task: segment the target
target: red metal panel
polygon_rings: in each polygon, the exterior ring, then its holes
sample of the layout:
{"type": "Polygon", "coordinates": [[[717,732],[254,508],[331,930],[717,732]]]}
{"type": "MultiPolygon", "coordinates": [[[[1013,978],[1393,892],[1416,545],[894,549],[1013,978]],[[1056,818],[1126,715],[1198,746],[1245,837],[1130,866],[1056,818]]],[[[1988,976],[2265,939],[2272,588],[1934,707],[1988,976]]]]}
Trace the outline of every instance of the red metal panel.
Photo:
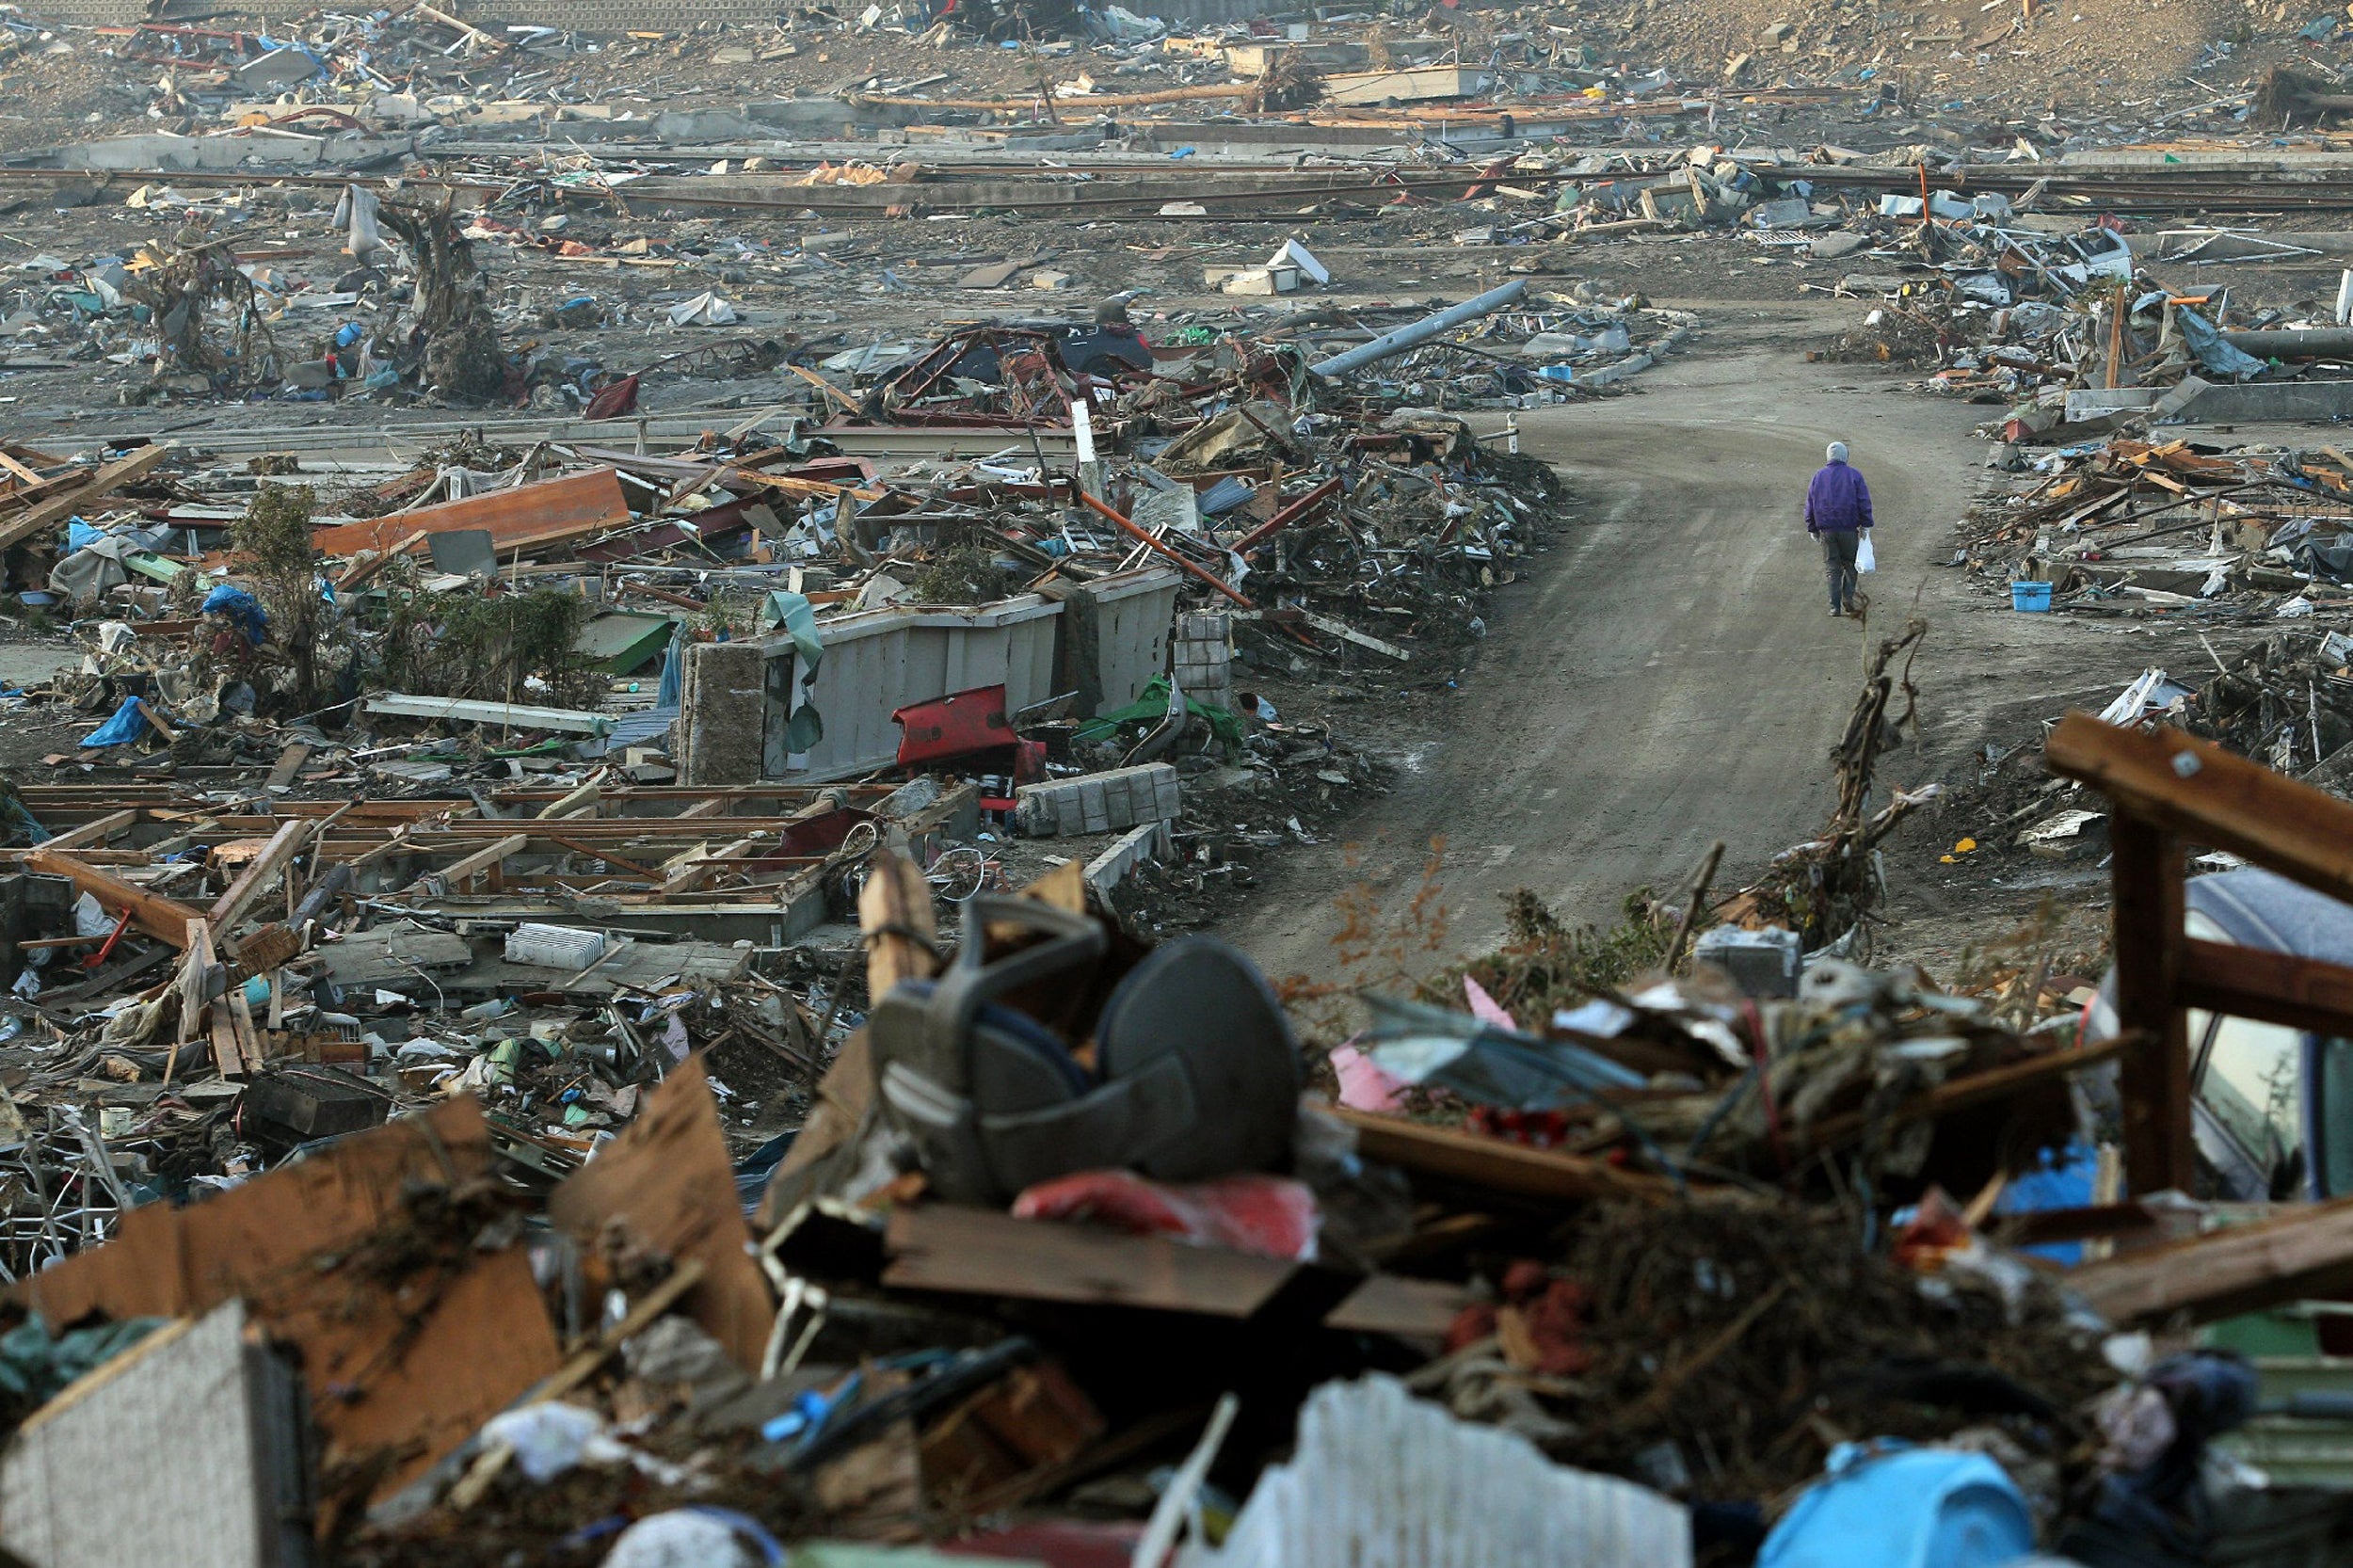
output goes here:
{"type": "Polygon", "coordinates": [[[1012,745],[1016,739],[1006,710],[1006,687],[1000,684],[966,691],[896,710],[891,716],[904,729],[896,761],[903,766],[915,766],[1012,745]]]}

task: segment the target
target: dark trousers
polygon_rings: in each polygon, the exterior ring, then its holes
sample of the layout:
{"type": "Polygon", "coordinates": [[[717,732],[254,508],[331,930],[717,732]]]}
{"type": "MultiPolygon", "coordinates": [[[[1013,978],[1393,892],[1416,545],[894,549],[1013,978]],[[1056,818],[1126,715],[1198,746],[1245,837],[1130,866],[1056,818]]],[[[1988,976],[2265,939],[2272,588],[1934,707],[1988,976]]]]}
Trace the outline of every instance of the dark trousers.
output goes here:
{"type": "Polygon", "coordinates": [[[1855,530],[1822,530],[1817,536],[1821,544],[1831,605],[1833,611],[1847,611],[1854,607],[1857,586],[1856,564],[1861,535],[1855,530]]]}

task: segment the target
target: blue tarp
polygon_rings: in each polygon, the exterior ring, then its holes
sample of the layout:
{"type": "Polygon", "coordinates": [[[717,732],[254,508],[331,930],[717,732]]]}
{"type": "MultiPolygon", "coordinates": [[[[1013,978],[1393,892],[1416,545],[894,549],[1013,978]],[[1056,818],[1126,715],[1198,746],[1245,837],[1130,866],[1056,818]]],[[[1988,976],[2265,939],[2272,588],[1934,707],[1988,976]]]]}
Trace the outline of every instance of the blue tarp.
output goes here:
{"type": "MultiPolygon", "coordinates": [[[[797,679],[804,690],[822,662],[824,647],[817,631],[813,605],[804,595],[785,590],[772,590],[766,595],[756,616],[756,630],[764,632],[772,626],[779,628],[792,639],[798,657],[797,679]]],[[[788,716],[785,744],[789,753],[806,752],[822,739],[824,731],[822,716],[812,703],[805,699],[788,716]]]]}
{"type": "Polygon", "coordinates": [[[677,709],[681,699],[682,667],[686,645],[686,628],[682,621],[675,625],[660,680],[656,707],[677,709]]]}
{"type": "Polygon", "coordinates": [[[84,746],[108,746],[127,744],[138,740],[148,729],[148,720],[140,711],[138,697],[126,697],[111,718],[79,743],[84,746]]]}
{"type": "Polygon", "coordinates": [[[202,603],[202,612],[207,615],[220,615],[231,621],[250,644],[258,647],[267,638],[267,616],[258,600],[244,589],[224,584],[212,589],[202,603]]]}
{"type": "Polygon", "coordinates": [[[2173,318],[2185,343],[2205,371],[2241,382],[2265,371],[2265,363],[2231,344],[2215,326],[2197,312],[2186,307],[2176,307],[2173,318]]]}

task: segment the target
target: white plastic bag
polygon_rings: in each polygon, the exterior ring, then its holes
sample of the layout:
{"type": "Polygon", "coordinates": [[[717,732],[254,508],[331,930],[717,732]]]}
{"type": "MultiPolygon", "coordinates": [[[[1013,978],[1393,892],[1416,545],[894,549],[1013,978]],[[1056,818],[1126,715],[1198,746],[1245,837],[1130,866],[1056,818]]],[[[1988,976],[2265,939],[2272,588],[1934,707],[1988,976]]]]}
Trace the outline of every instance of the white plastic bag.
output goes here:
{"type": "Polygon", "coordinates": [[[1858,574],[1867,574],[1876,571],[1876,558],[1870,532],[1866,530],[1862,533],[1858,548],[1855,568],[1858,574]]]}

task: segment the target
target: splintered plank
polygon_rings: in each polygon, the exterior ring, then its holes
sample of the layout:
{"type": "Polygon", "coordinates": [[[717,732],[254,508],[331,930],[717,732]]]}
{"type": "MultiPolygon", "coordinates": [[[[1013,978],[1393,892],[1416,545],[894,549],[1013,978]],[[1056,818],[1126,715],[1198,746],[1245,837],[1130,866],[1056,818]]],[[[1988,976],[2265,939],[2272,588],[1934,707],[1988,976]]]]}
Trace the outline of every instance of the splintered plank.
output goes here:
{"type": "Polygon", "coordinates": [[[631,513],[616,470],[605,468],[426,507],[316,530],[312,539],[322,553],[350,557],[365,551],[387,552],[414,547],[422,536],[456,531],[485,530],[501,554],[578,539],[631,522],[631,513]]]}
{"type": "Polygon", "coordinates": [[[215,904],[206,917],[214,929],[225,933],[231,930],[286,869],[309,836],[312,825],[309,820],[296,818],[285,823],[215,904]]]}
{"type": "Polygon", "coordinates": [[[700,1267],[702,1275],[685,1303],[688,1313],[746,1370],[758,1369],[773,1320],[773,1304],[765,1280],[751,1256],[724,1131],[700,1057],[689,1057],[648,1097],[637,1117],[589,1163],[567,1177],[550,1201],[550,1218],[587,1246],[616,1227],[648,1251],[700,1267]]]}
{"type": "Polygon", "coordinates": [[[52,528],[125,485],[137,480],[168,459],[175,448],[166,445],[150,445],[98,469],[88,483],[0,522],[0,549],[9,548],[52,528]]]}
{"type": "Polygon", "coordinates": [[[327,1470],[356,1478],[360,1494],[378,1501],[403,1489],[564,1363],[524,1247],[459,1252],[381,1276],[368,1259],[415,1225],[409,1208],[416,1188],[486,1183],[497,1164],[489,1129],[475,1100],[463,1096],[364,1133],[184,1209],[157,1203],[130,1211],[112,1239],[8,1288],[13,1299],[61,1324],[94,1317],[195,1317],[230,1299],[243,1298],[252,1318],[297,1353],[312,1400],[327,1470]]]}

